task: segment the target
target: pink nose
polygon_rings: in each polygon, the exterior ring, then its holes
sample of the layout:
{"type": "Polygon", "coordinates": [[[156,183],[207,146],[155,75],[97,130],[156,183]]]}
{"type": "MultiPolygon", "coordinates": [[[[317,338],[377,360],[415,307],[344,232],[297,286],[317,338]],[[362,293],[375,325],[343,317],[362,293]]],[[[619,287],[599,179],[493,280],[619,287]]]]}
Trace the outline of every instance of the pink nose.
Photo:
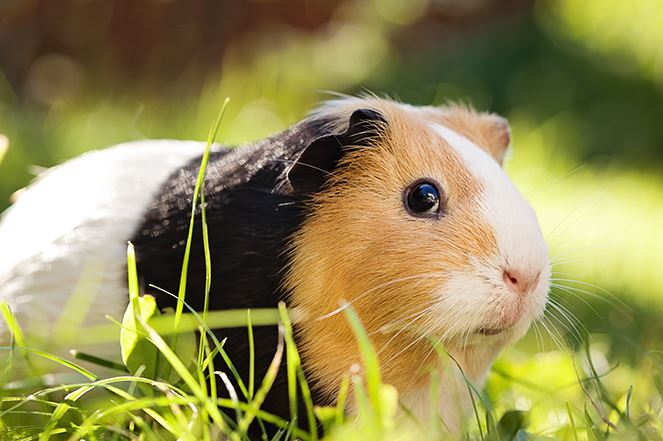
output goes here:
{"type": "Polygon", "coordinates": [[[506,269],[503,273],[503,279],[506,286],[513,293],[520,295],[525,295],[532,291],[537,286],[541,272],[534,273],[522,271],[514,269],[506,269]]]}

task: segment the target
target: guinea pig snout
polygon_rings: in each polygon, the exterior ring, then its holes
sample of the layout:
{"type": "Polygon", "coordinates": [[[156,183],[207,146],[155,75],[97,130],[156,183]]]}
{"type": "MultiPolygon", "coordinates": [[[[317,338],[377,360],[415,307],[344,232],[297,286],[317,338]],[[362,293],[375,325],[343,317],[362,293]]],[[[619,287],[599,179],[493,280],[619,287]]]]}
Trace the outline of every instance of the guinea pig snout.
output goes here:
{"type": "Polygon", "coordinates": [[[528,294],[535,290],[538,285],[541,275],[541,271],[534,271],[510,267],[503,270],[502,278],[507,289],[516,295],[523,296],[528,294]]]}

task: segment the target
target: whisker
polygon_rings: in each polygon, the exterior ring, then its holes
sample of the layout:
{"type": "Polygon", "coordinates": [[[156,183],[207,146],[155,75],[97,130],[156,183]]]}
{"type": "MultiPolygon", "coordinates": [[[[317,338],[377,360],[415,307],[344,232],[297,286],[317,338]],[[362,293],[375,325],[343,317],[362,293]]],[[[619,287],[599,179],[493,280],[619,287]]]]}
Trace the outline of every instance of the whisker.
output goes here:
{"type": "Polygon", "coordinates": [[[580,171],[585,168],[588,164],[582,164],[561,175],[550,180],[545,182],[545,185],[541,185],[537,188],[532,189],[525,194],[528,199],[534,194],[540,193],[542,191],[548,191],[553,184],[556,184],[574,174],[580,171]]]}
{"type": "MultiPolygon", "coordinates": [[[[539,325],[537,318],[531,322],[531,326],[534,331],[537,344],[537,350],[540,352],[544,350],[544,343],[542,334],[539,325]]],[[[530,316],[534,316],[533,312],[532,314],[533,305],[527,305],[527,312],[530,316]]]]}
{"type": "Polygon", "coordinates": [[[578,324],[585,331],[585,335],[589,335],[589,331],[579,319],[569,310],[560,303],[555,300],[551,298],[550,301],[550,305],[566,319],[573,326],[580,337],[580,332],[575,324],[578,324]]]}
{"type": "Polygon", "coordinates": [[[384,361],[383,365],[387,365],[398,358],[398,357],[412,347],[420,342],[424,338],[428,337],[428,333],[422,333],[418,337],[414,338],[410,343],[394,354],[391,355],[388,359],[384,361]]]}
{"type": "Polygon", "coordinates": [[[558,271],[554,271],[554,275],[561,275],[573,277],[583,277],[583,275],[579,273],[574,273],[558,271]]]}
{"type": "Polygon", "coordinates": [[[553,314],[550,314],[550,318],[554,318],[568,333],[578,344],[581,342],[580,336],[580,332],[573,322],[573,321],[568,318],[561,310],[557,309],[557,305],[551,303],[551,307],[563,317],[564,317],[569,324],[565,323],[561,318],[553,314]]]}
{"type": "Polygon", "coordinates": [[[548,325],[549,323],[557,333],[557,330],[552,322],[548,318],[544,316],[542,320],[538,322],[544,327],[551,339],[555,344],[560,351],[564,351],[567,349],[565,344],[561,342],[561,337],[552,331],[548,325]]]}
{"type": "Polygon", "coordinates": [[[434,279],[436,278],[444,280],[445,276],[439,273],[428,273],[424,274],[409,276],[397,279],[387,282],[381,284],[361,293],[352,300],[343,302],[339,307],[328,313],[314,319],[317,320],[322,320],[333,316],[341,312],[361,299],[374,292],[387,286],[388,286],[405,281],[416,279],[422,279],[427,278],[434,279]]]}
{"type": "MultiPolygon", "coordinates": [[[[396,360],[398,356],[406,351],[416,344],[420,343],[423,339],[431,336],[434,332],[432,325],[430,330],[425,330],[420,333],[420,336],[413,340],[413,341],[398,352],[392,355],[389,359],[385,360],[384,365],[386,365],[396,360]]],[[[436,343],[428,350],[422,361],[428,359],[435,349],[435,347],[448,339],[454,326],[449,326],[448,330],[436,339],[436,343]]],[[[452,322],[453,324],[462,319],[461,311],[457,310],[449,312],[449,316],[456,316],[452,322]]],[[[463,338],[464,334],[459,337],[463,338]]]]}
{"type": "MultiPolygon", "coordinates": [[[[581,338],[577,337],[574,331],[570,328],[557,316],[552,315],[549,317],[551,320],[550,324],[554,324],[553,319],[565,330],[567,335],[575,342],[579,345],[581,342],[581,338]]],[[[567,341],[561,331],[559,331],[559,335],[562,340],[567,341]]],[[[566,348],[566,343],[565,346],[566,348]]]]}
{"type": "Polygon", "coordinates": [[[617,185],[618,179],[607,186],[598,190],[587,197],[561,221],[546,237],[546,242],[551,243],[555,240],[562,234],[566,233],[569,229],[572,226],[580,220],[593,206],[588,203],[597,203],[598,196],[606,195],[608,187],[613,187],[617,185]],[[574,215],[576,217],[562,229],[558,230],[562,225],[571,219],[574,215]]]}
{"type": "Polygon", "coordinates": [[[399,329],[378,351],[378,355],[379,354],[388,347],[390,343],[398,337],[402,332],[406,330],[415,322],[425,316],[425,314],[429,312],[433,307],[433,304],[420,312],[411,320],[406,324],[399,329]]]}
{"type": "Polygon", "coordinates": [[[565,351],[569,351],[570,349],[567,343],[567,341],[553,321],[552,321],[550,317],[547,317],[548,322],[552,327],[555,332],[556,336],[557,336],[561,346],[561,350],[565,351]]]}
{"type": "MultiPolygon", "coordinates": [[[[545,342],[543,337],[543,333],[539,325],[543,326],[544,328],[552,338],[551,332],[543,322],[541,321],[545,319],[545,313],[544,315],[532,321],[532,322],[537,340],[537,346],[539,347],[539,351],[545,350],[545,342]]],[[[527,306],[528,313],[532,314],[532,306],[527,306]]]]}
{"type": "MultiPolygon", "coordinates": [[[[573,290],[567,286],[551,283],[551,287],[558,289],[571,295],[578,299],[586,305],[600,320],[604,320],[604,317],[585,299],[578,293],[573,290]]],[[[607,302],[606,298],[602,300],[607,302]]],[[[601,298],[597,296],[597,298],[601,298]]],[[[610,302],[607,303],[610,304],[610,302]]]]}
{"type": "MultiPolygon", "coordinates": [[[[574,283],[590,287],[598,290],[606,294],[621,305],[628,309],[631,312],[635,312],[629,305],[624,302],[611,292],[597,285],[587,282],[573,279],[559,278],[551,278],[551,281],[559,282],[563,282],[574,283]]],[[[568,285],[565,286],[572,288],[578,289],[577,287],[573,287],[568,285]]],[[[601,298],[600,296],[597,297],[601,298]]]]}
{"type": "Polygon", "coordinates": [[[537,344],[537,352],[541,352],[544,351],[543,336],[542,338],[541,332],[539,328],[539,324],[536,320],[532,322],[532,329],[534,330],[536,342],[537,344]]]}
{"type": "Polygon", "coordinates": [[[559,346],[552,336],[552,332],[551,331],[548,327],[545,322],[545,317],[541,317],[541,318],[537,320],[537,324],[538,323],[542,326],[557,348],[559,349],[559,346]]]}
{"type": "Polygon", "coordinates": [[[417,312],[412,313],[404,317],[394,320],[391,322],[381,326],[376,330],[368,333],[368,335],[383,334],[391,332],[393,327],[398,326],[400,332],[407,324],[403,326],[398,325],[407,320],[420,315],[432,309],[434,305],[430,305],[422,310],[417,310],[417,312]]]}
{"type": "Polygon", "coordinates": [[[551,256],[550,258],[550,262],[556,262],[561,260],[565,260],[570,258],[573,256],[566,254],[557,254],[559,255],[551,256]]]}
{"type": "Polygon", "coordinates": [[[580,259],[572,259],[568,258],[570,259],[560,259],[556,261],[551,261],[551,264],[550,264],[552,268],[566,265],[579,262],[582,260],[580,259]]]}
{"type": "Polygon", "coordinates": [[[334,173],[327,170],[325,170],[316,166],[296,160],[292,159],[279,158],[275,158],[270,160],[273,162],[282,162],[288,164],[296,164],[304,166],[321,172],[329,176],[334,176],[334,173]]]}

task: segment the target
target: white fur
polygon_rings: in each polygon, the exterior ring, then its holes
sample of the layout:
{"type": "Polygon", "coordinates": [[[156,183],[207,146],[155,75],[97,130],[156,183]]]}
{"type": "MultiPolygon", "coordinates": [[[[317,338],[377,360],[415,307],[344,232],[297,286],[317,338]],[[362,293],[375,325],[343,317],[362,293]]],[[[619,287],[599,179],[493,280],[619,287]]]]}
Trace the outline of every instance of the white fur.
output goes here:
{"type": "Polygon", "coordinates": [[[535,212],[517,189],[497,162],[484,150],[478,147],[467,138],[448,128],[439,124],[433,124],[434,128],[460,156],[468,168],[476,178],[484,183],[484,191],[481,203],[482,213],[486,220],[493,226],[498,242],[498,252],[504,264],[519,267],[542,269],[548,263],[547,249],[535,212]]]}
{"type": "MultiPolygon", "coordinates": [[[[88,325],[106,323],[105,314],[120,320],[128,299],[125,277],[127,240],[133,235],[152,197],[169,174],[195,156],[203,153],[204,143],[178,141],[144,141],[119,145],[105,150],[88,153],[47,171],[22,193],[16,203],[2,216],[0,226],[0,299],[8,302],[23,329],[28,331],[29,343],[35,345],[48,344],[51,352],[61,352],[57,345],[67,343],[67,337],[80,324],[88,325]],[[66,317],[61,316],[63,310],[69,311],[66,317]]],[[[6,344],[9,338],[4,322],[0,321],[0,342],[6,344]]],[[[100,354],[99,348],[95,348],[94,354],[100,354]]],[[[115,348],[110,354],[120,352],[115,348]]]]}
{"type": "MultiPolygon", "coordinates": [[[[492,228],[496,237],[497,249],[490,257],[472,259],[471,268],[453,273],[440,290],[440,300],[437,309],[444,322],[445,334],[440,336],[441,341],[446,342],[451,353],[458,357],[470,379],[481,388],[492,360],[505,345],[522,337],[532,322],[544,312],[549,286],[550,269],[547,254],[547,248],[534,211],[508,178],[506,174],[492,157],[465,137],[442,125],[432,123],[431,127],[450,145],[476,179],[482,183],[483,193],[477,203],[478,213],[492,228]],[[502,277],[503,269],[514,267],[534,274],[541,272],[538,285],[524,300],[523,315],[513,328],[491,337],[476,332],[482,327],[490,328],[494,326],[497,311],[501,308],[511,308],[519,299],[505,287],[502,277]]],[[[435,407],[431,408],[430,386],[426,385],[420,390],[407,391],[402,397],[402,402],[421,417],[425,417],[435,410],[453,434],[457,432],[470,405],[470,397],[465,383],[452,362],[441,373],[440,394],[435,407]]]]}
{"type": "Polygon", "coordinates": [[[528,326],[514,328],[519,338],[527,328],[532,319],[537,318],[543,311],[547,297],[550,272],[548,261],[547,247],[534,211],[495,160],[488,153],[460,134],[440,124],[431,124],[432,128],[451,146],[477,180],[482,183],[483,192],[477,204],[480,214],[493,229],[497,242],[497,250],[490,259],[474,259],[473,270],[454,274],[445,288],[444,308],[459,309],[458,314],[467,318],[476,317],[476,320],[466,320],[462,322],[465,331],[482,326],[490,327],[491,323],[479,323],[480,320],[490,319],[490,308],[494,306],[495,302],[504,304],[515,295],[507,290],[502,279],[504,269],[514,268],[530,274],[541,274],[537,288],[525,299],[523,323],[528,326]]]}

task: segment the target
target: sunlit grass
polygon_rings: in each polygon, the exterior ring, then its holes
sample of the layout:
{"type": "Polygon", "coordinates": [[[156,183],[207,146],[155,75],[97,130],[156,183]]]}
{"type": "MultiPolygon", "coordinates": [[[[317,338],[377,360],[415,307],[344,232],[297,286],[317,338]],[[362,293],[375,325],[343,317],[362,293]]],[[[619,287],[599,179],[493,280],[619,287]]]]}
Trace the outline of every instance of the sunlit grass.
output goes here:
{"type": "Polygon", "coordinates": [[[9,147],[9,142],[8,138],[4,135],[0,134],[0,164],[1,164],[4,158],[9,147]]]}

